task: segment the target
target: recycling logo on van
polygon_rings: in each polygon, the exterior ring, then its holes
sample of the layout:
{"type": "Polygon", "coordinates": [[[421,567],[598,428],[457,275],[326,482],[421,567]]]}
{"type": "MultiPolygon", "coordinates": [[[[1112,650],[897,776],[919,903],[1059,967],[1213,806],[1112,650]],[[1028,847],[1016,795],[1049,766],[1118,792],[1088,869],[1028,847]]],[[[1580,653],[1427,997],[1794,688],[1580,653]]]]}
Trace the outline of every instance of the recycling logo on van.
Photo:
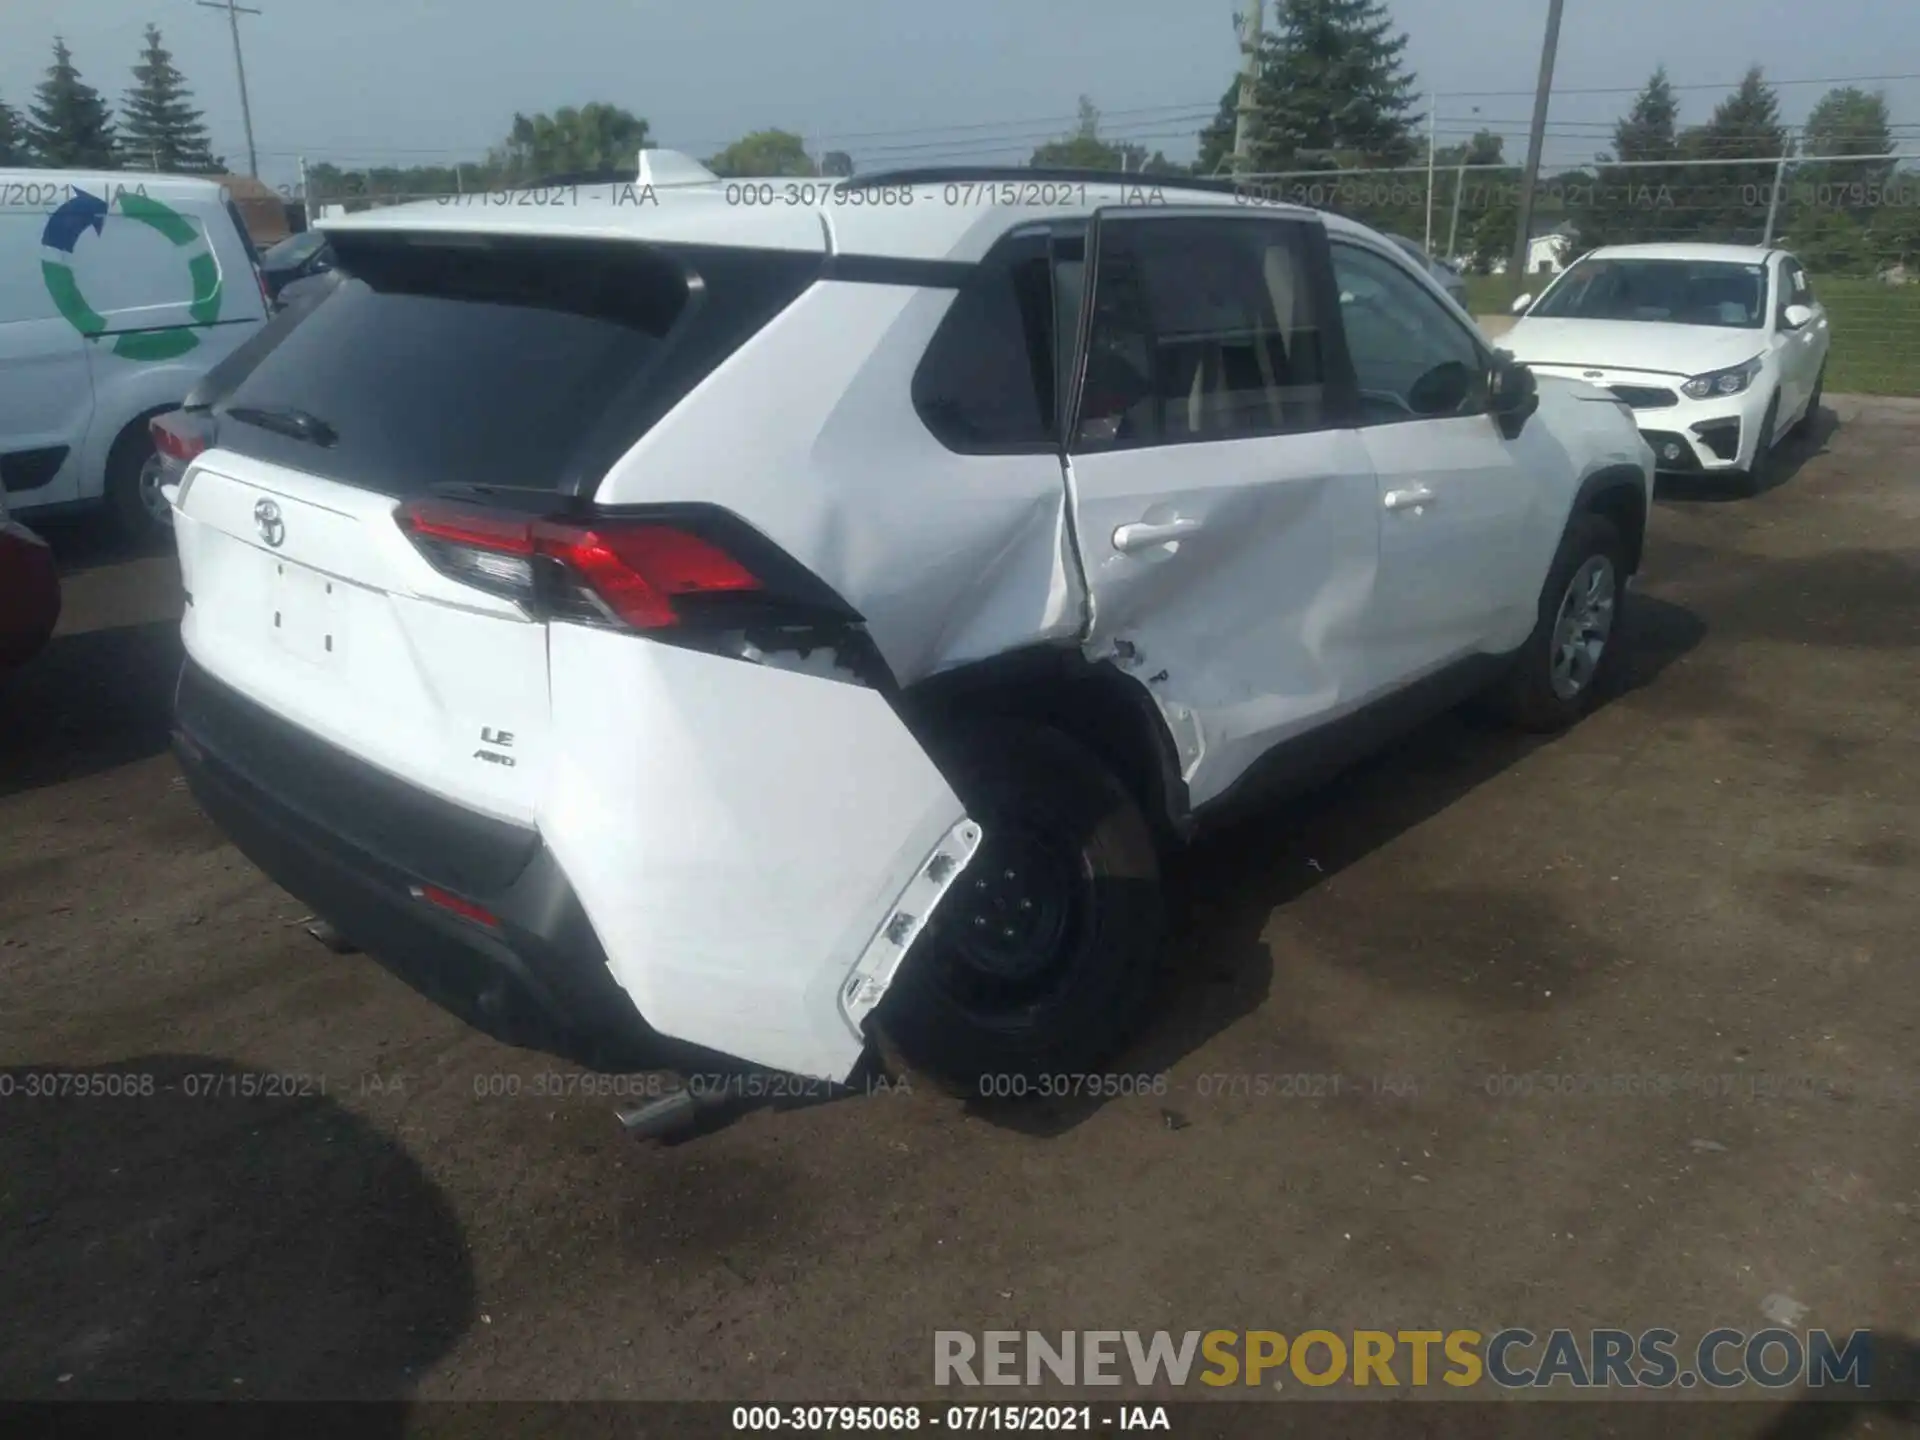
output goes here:
{"type": "MultiPolygon", "coordinates": [[[[186,307],[193,326],[211,325],[220,318],[222,287],[218,268],[203,233],[178,211],[136,189],[122,188],[109,199],[78,191],[50,215],[43,230],[42,278],[59,313],[80,333],[92,338],[108,333],[108,321],[90,306],[73,271],[74,255],[88,229],[100,236],[116,205],[120,218],[146,225],[171,242],[183,262],[192,297],[186,307]]],[[[111,353],[132,362],[173,359],[194,349],[201,341],[193,327],[179,325],[162,328],[126,331],[115,334],[111,353]]]]}

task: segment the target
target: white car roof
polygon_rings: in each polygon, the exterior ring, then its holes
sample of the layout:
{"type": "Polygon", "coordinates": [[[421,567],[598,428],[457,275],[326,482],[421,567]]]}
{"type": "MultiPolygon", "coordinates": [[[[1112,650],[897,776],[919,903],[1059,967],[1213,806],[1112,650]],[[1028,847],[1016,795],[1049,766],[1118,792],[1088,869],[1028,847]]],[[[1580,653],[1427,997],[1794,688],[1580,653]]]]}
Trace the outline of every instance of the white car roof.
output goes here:
{"type": "MultiPolygon", "coordinates": [[[[845,180],[784,177],[746,178],[695,184],[600,184],[558,187],[571,193],[558,203],[510,203],[506,192],[414,202],[321,221],[316,227],[330,233],[363,233],[383,230],[623,238],[664,243],[722,245],[951,262],[974,262],[1018,222],[1083,217],[1102,207],[1246,207],[1247,201],[1226,190],[1182,187],[1177,177],[1143,175],[1132,179],[1049,179],[1043,170],[1024,178],[998,171],[934,180],[921,172],[892,182],[884,173],[845,180]],[[750,203],[748,196],[771,197],[772,203],[750,203]],[[858,203],[863,192],[881,203],[858,203]]],[[[1302,207],[1261,202],[1261,211],[1318,220],[1320,213],[1302,207]]]]}
{"type": "Polygon", "coordinates": [[[137,190],[151,196],[179,203],[222,203],[229,196],[220,177],[194,177],[152,172],[0,168],[0,182],[10,186],[70,186],[86,192],[137,190]]]}
{"type": "Polygon", "coordinates": [[[1582,258],[1633,258],[1653,260],[1698,261],[1717,261],[1733,263],[1758,263],[1778,251],[1777,247],[1708,243],[1643,243],[1600,247],[1582,258]]]}

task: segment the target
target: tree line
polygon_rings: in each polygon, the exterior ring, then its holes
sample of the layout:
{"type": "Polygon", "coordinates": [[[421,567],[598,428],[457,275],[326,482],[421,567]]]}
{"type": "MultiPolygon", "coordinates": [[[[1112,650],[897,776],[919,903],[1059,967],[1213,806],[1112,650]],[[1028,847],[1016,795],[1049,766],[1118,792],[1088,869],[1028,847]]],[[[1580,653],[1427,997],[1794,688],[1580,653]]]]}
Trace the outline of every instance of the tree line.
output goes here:
{"type": "MultiPolygon", "coordinates": [[[[1782,154],[1863,158],[1796,162],[1778,200],[1774,233],[1818,270],[1863,273],[1894,262],[1920,263],[1920,175],[1877,157],[1895,148],[1886,98],[1848,85],[1832,89],[1817,103],[1796,138],[1781,119],[1779,96],[1757,67],[1699,123],[1684,127],[1665,67],[1657,69],[1613,127],[1612,145],[1589,163],[1543,176],[1535,207],[1537,230],[1561,228],[1574,249],[1639,240],[1761,240],[1782,154]]],[[[1429,205],[1423,169],[1428,157],[1418,79],[1404,62],[1408,36],[1396,28],[1384,0],[1276,0],[1276,25],[1264,35],[1255,66],[1250,161],[1256,172],[1287,175],[1280,192],[1410,236],[1424,233],[1429,205]],[[1352,172],[1402,171],[1391,183],[1353,183],[1352,172]]],[[[116,125],[99,94],[81,81],[63,41],[26,117],[0,106],[0,163],[218,170],[184,81],[152,26],[116,125]]],[[[633,173],[638,151],[654,144],[648,120],[616,105],[597,102],[513,119],[505,137],[477,160],[457,164],[353,169],[318,162],[307,176],[315,199],[358,206],[384,199],[495,188],[569,176],[633,173]]],[[[1504,261],[1513,246],[1521,171],[1501,135],[1485,129],[1433,152],[1435,249],[1483,273],[1504,261]]],[[[1188,165],[1104,131],[1099,109],[1084,95],[1071,130],[1032,149],[1029,165],[1164,175],[1218,175],[1232,168],[1240,84],[1236,75],[1198,139],[1198,158],[1188,165]]],[[[766,128],[741,137],[704,161],[721,176],[851,176],[856,164],[846,151],[811,152],[797,132],[766,128]]]]}
{"type": "Polygon", "coordinates": [[[143,48],[132,70],[134,84],[125,91],[117,118],[99,91],[83,80],[62,37],[54,39],[53,62],[22,113],[0,99],[0,165],[87,169],[133,168],[178,173],[225,174],[225,161],[211,152],[208,134],[184,78],[164,45],[158,27],[148,24],[143,48]]]}

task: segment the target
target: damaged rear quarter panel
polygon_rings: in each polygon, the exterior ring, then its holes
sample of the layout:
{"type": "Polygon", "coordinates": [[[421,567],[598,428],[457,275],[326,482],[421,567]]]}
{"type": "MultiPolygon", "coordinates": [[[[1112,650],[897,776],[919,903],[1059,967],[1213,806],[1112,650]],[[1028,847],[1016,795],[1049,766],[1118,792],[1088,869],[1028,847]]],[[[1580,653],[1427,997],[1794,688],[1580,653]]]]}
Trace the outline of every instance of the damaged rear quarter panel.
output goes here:
{"type": "Polygon", "coordinates": [[[954,794],[882,695],[873,689],[575,625],[551,626],[552,761],[538,824],[589,915],[615,976],[653,1027],[666,1034],[767,1068],[844,1081],[865,1049],[857,1022],[871,1007],[978,839],[954,794]]]}
{"type": "Polygon", "coordinates": [[[900,684],[1031,644],[1075,641],[1082,627],[1084,596],[1071,548],[1063,470],[1054,454],[957,455],[940,444],[915,414],[910,391],[912,375],[955,291],[823,280],[716,370],[611,471],[596,497],[607,505],[704,501],[729,508],[805,566],[865,617],[871,637],[900,684]]]}

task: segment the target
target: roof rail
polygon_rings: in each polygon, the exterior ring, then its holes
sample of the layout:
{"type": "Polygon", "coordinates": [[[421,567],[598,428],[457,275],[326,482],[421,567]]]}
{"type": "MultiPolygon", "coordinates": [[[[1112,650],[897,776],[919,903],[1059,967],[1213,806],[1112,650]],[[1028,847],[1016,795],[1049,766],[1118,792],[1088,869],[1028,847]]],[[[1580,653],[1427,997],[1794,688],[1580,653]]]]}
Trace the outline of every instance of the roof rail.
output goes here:
{"type": "Polygon", "coordinates": [[[953,165],[897,168],[857,174],[841,182],[850,188],[868,188],[884,185],[914,185],[938,183],[1024,181],[1050,183],[1138,185],[1229,194],[1240,193],[1242,187],[1231,179],[1136,171],[1116,171],[1076,168],[953,165]]]}

